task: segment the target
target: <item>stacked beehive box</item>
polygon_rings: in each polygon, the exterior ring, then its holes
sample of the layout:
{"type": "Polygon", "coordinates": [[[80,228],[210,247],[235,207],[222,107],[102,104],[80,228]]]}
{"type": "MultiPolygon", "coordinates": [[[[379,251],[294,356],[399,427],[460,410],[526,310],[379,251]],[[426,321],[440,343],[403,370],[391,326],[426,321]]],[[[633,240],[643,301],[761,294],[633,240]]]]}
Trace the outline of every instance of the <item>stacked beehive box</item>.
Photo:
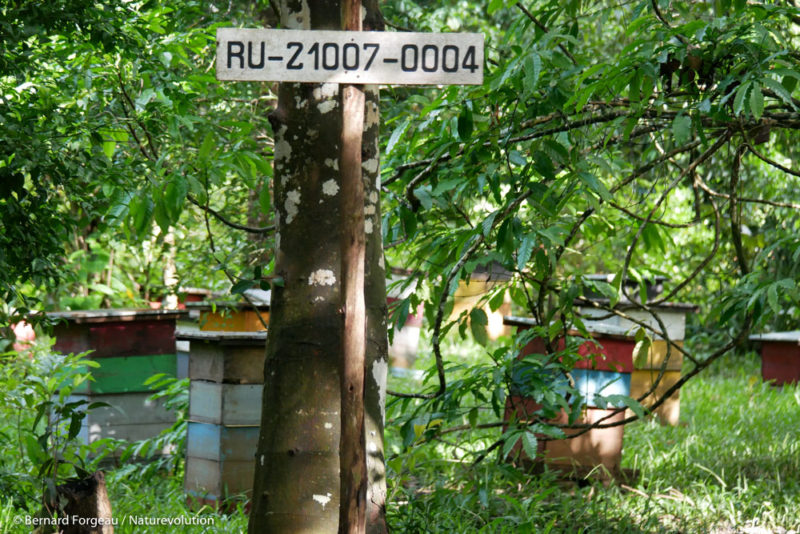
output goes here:
{"type": "Polygon", "coordinates": [[[505,286],[512,277],[512,273],[496,262],[492,261],[487,266],[479,265],[472,273],[469,280],[459,280],[458,287],[453,295],[453,307],[450,318],[455,319],[464,312],[470,313],[474,308],[482,308],[487,318],[486,330],[489,339],[497,339],[501,336],[510,334],[512,328],[504,323],[504,316],[511,314],[511,299],[509,294],[505,291],[503,300],[498,309],[492,310],[490,305],[486,302],[480,303],[494,290],[505,286]]]}
{"type": "MultiPolygon", "coordinates": [[[[591,424],[604,418],[604,423],[620,422],[624,417],[624,411],[614,409],[623,406],[617,401],[598,407],[598,396],[630,395],[635,339],[621,328],[607,325],[593,325],[590,331],[592,337],[582,342],[578,348],[579,358],[570,374],[574,382],[574,388],[580,393],[585,406],[575,424],[591,424]]],[[[537,446],[540,460],[561,471],[585,474],[601,465],[610,476],[617,476],[620,472],[624,425],[605,428],[595,428],[583,433],[577,430],[565,430],[567,436],[576,435],[570,439],[539,441],[537,446]]],[[[541,407],[532,399],[517,395],[512,391],[506,402],[505,420],[527,421],[541,407]]],[[[547,355],[544,340],[540,338],[534,338],[521,351],[520,358],[533,354],[547,355]]],[[[505,317],[505,325],[516,326],[519,333],[536,325],[535,321],[526,318],[505,317]]],[[[567,424],[568,414],[561,410],[552,422],[560,424],[567,424]]],[[[563,350],[566,345],[564,338],[555,341],[556,350],[563,350]]],[[[561,377],[554,377],[556,383],[567,380],[561,377]]]]}
{"type": "Polygon", "coordinates": [[[759,345],[762,364],[761,369],[763,381],[771,381],[776,385],[792,384],[800,382],[800,331],[787,331],[762,334],[751,336],[750,340],[755,342],[759,345]]]}
{"type": "Polygon", "coordinates": [[[186,464],[184,486],[190,504],[224,505],[227,496],[251,492],[254,473],[254,459],[261,418],[266,332],[180,331],[177,338],[190,343],[189,358],[190,398],[186,464]]]}
{"type": "MultiPolygon", "coordinates": [[[[674,346],[670,347],[662,335],[648,330],[648,334],[653,340],[648,351],[635,359],[631,380],[631,396],[637,399],[650,392],[641,402],[646,407],[650,406],[680,379],[683,360],[683,354],[674,346]]],[[[578,308],[587,327],[603,325],[621,328],[629,333],[634,332],[640,328],[639,322],[647,325],[657,332],[661,332],[661,326],[652,314],[630,303],[618,305],[614,307],[628,318],[602,310],[586,306],[578,308]]],[[[651,308],[664,324],[669,341],[682,349],[685,336],[686,315],[696,310],[696,306],[679,303],[665,303],[651,308]]],[[[678,425],[680,410],[680,394],[679,390],[671,394],[654,412],[662,422],[672,425],[678,425]]]]}
{"type": "Polygon", "coordinates": [[[176,371],[175,324],[183,312],[157,310],[97,310],[50,313],[48,318],[57,321],[54,327],[55,350],[62,353],[78,353],[91,351],[88,357],[101,365],[91,370],[94,381],[86,382],[74,391],[71,401],[104,402],[110,406],[90,410],[83,422],[79,437],[86,445],[104,437],[133,441],[154,437],[175,422],[175,414],[166,410],[161,403],[146,400],[154,393],[143,383],[152,376],[161,373],[175,377],[176,371]]]}

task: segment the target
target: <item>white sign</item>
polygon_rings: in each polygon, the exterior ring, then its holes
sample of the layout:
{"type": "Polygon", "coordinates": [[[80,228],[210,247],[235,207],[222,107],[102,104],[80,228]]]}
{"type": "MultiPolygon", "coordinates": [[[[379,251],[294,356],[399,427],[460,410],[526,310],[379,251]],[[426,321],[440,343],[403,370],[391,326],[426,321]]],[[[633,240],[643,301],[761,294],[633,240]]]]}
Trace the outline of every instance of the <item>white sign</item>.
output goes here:
{"type": "Polygon", "coordinates": [[[216,71],[218,80],[407,85],[478,85],[483,83],[484,44],[483,34],[454,33],[360,32],[219,28],[217,32],[217,54],[216,71]]]}

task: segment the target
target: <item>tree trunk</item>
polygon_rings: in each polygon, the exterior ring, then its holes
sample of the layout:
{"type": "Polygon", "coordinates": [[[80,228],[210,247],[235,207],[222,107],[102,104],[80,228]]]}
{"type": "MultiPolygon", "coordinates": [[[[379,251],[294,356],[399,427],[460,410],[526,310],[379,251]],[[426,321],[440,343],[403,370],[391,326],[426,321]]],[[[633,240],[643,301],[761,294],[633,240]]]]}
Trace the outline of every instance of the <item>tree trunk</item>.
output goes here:
{"type": "Polygon", "coordinates": [[[164,258],[163,283],[165,288],[162,303],[162,308],[171,310],[175,310],[179,308],[178,289],[179,278],[178,280],[176,261],[177,251],[176,243],[175,228],[170,226],[164,236],[164,247],[165,251],[164,258]]]}
{"type": "MultiPolygon", "coordinates": [[[[104,472],[98,471],[84,479],[71,479],[56,488],[57,502],[48,504],[46,517],[53,517],[53,512],[66,522],[57,529],[60,534],[113,534],[114,530],[111,504],[107,494],[104,472]]],[[[53,533],[56,529],[42,529],[53,533]]]]}
{"type": "MultiPolygon", "coordinates": [[[[340,470],[339,447],[341,428],[340,364],[343,348],[341,246],[343,222],[340,193],[342,186],[339,162],[343,110],[338,84],[286,84],[280,84],[278,107],[270,117],[275,135],[275,147],[273,195],[277,228],[275,248],[276,259],[270,317],[261,428],[256,457],[256,469],[249,529],[250,533],[337,533],[339,521],[340,470]]],[[[367,533],[385,533],[385,475],[383,451],[383,414],[387,360],[385,276],[381,238],[378,180],[378,89],[366,86],[362,159],[366,242],[364,274],[367,344],[366,348],[364,440],[368,474],[367,499],[367,533]]],[[[341,29],[339,2],[312,0],[303,2],[281,1],[282,28],[341,29]]]]}

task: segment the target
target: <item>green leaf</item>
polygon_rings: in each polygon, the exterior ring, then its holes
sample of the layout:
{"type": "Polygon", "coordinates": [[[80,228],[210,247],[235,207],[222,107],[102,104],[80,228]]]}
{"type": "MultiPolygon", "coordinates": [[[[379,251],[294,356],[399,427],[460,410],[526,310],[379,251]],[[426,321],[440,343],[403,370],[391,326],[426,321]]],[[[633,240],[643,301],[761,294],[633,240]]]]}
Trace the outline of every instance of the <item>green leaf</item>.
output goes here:
{"type": "Polygon", "coordinates": [[[733,108],[734,114],[738,116],[742,112],[745,99],[752,82],[746,82],[740,86],[737,90],[736,95],[734,99],[733,108]]]}
{"type": "Polygon", "coordinates": [[[631,102],[639,102],[641,99],[641,71],[637,69],[631,77],[629,84],[629,98],[631,102]]]}
{"type": "Polygon", "coordinates": [[[30,434],[25,434],[25,446],[28,457],[34,465],[38,465],[47,459],[46,451],[41,448],[40,444],[34,436],[30,434]]]}
{"type": "Polygon", "coordinates": [[[493,312],[498,310],[502,305],[505,302],[506,290],[502,290],[496,292],[493,297],[489,301],[489,307],[493,312]]]}
{"type": "Polygon", "coordinates": [[[647,413],[644,407],[636,400],[626,395],[608,395],[603,397],[607,401],[612,404],[617,405],[621,404],[626,406],[628,408],[642,420],[646,417],[647,413]]]}
{"type": "Polygon", "coordinates": [[[476,425],[478,420],[478,411],[477,407],[473,407],[469,412],[468,415],[468,419],[469,423],[472,428],[475,428],[476,425]]]}
{"type": "Polygon", "coordinates": [[[522,435],[521,441],[523,449],[528,458],[532,459],[536,458],[537,454],[537,439],[534,433],[528,428],[522,435]]]}
{"type": "Polygon", "coordinates": [[[478,343],[485,346],[488,342],[488,336],[487,332],[488,318],[483,309],[479,308],[474,308],[470,313],[470,328],[473,336],[478,343]]]}
{"type": "Polygon", "coordinates": [[[143,385],[148,386],[157,382],[168,376],[166,373],[157,373],[147,378],[143,383],[143,385]]]}
{"type": "Polygon", "coordinates": [[[483,236],[487,237],[493,226],[496,217],[499,212],[495,211],[488,216],[481,224],[483,236]]]}
{"type": "Polygon", "coordinates": [[[473,115],[471,107],[468,103],[464,103],[462,106],[461,112],[458,117],[457,124],[457,130],[460,140],[468,141],[473,131],[473,115]]]}
{"type": "Polygon", "coordinates": [[[645,368],[648,363],[651,344],[651,340],[646,335],[645,328],[640,328],[637,332],[637,341],[634,347],[633,353],[634,359],[634,364],[635,368],[645,368]],[[639,337],[640,333],[644,333],[645,334],[640,340],[639,337]]]}
{"type": "Polygon", "coordinates": [[[202,161],[206,161],[210,153],[214,146],[215,142],[214,136],[209,131],[205,136],[200,148],[198,152],[198,158],[202,161]]]}
{"type": "Polygon", "coordinates": [[[579,177],[585,184],[601,198],[606,201],[612,200],[611,194],[602,182],[592,174],[587,172],[580,172],[579,177]]]}
{"type": "Polygon", "coordinates": [[[590,284],[594,289],[600,292],[603,296],[609,300],[611,306],[614,306],[618,302],[619,296],[617,289],[609,283],[602,281],[592,281],[590,284]]]}
{"type": "Polygon", "coordinates": [[[511,163],[518,166],[523,166],[527,165],[527,160],[519,151],[515,150],[511,150],[508,155],[508,158],[511,163]]]}
{"type": "Polygon", "coordinates": [[[270,188],[268,184],[264,183],[261,187],[259,194],[259,206],[263,214],[267,214],[271,213],[272,206],[271,205],[271,201],[270,188]]]}
{"type": "Polygon", "coordinates": [[[535,150],[532,155],[534,160],[534,167],[539,174],[543,177],[550,180],[555,179],[556,175],[556,171],[550,156],[545,152],[541,150],[535,150]]]}
{"type": "Polygon", "coordinates": [[[690,116],[683,114],[678,114],[673,121],[672,128],[674,140],[677,145],[683,145],[690,139],[692,122],[690,116]]]}
{"type": "Polygon", "coordinates": [[[112,140],[105,140],[102,145],[104,154],[110,159],[112,159],[116,148],[116,142],[112,140]]]}
{"type": "Polygon", "coordinates": [[[792,98],[790,94],[782,84],[770,78],[763,78],[762,81],[763,85],[766,86],[776,93],[778,96],[793,108],[795,108],[792,98]]]}
{"type": "Polygon", "coordinates": [[[231,289],[231,294],[242,294],[256,285],[256,281],[252,280],[239,280],[231,289]]]}
{"type": "Polygon", "coordinates": [[[491,0],[488,7],[488,13],[491,15],[500,9],[504,7],[512,8],[516,4],[518,0],[491,0]]]}
{"type": "Polygon", "coordinates": [[[800,76],[797,72],[790,71],[792,74],[783,76],[781,81],[781,85],[790,93],[794,91],[797,85],[799,79],[798,76],[800,76]]]}
{"type": "Polygon", "coordinates": [[[548,327],[548,338],[553,341],[561,332],[563,328],[563,323],[560,319],[550,323],[548,327]]]}
{"type": "Polygon", "coordinates": [[[767,297],[768,303],[770,307],[775,314],[779,314],[781,311],[779,303],[778,288],[779,286],[776,284],[771,284],[768,288],[767,293],[767,297]]]}
{"type": "Polygon", "coordinates": [[[129,209],[132,219],[134,232],[140,239],[148,234],[152,220],[154,207],[152,201],[146,197],[137,196],[132,199],[129,205],[129,209]]]}
{"type": "Polygon", "coordinates": [[[503,447],[503,458],[508,458],[510,454],[514,448],[521,438],[522,432],[516,431],[512,433],[505,437],[505,441],[503,447]]]}
{"type": "Polygon", "coordinates": [[[180,217],[188,192],[188,182],[181,175],[175,174],[172,177],[165,190],[164,199],[165,208],[170,221],[175,224],[180,217]]]}
{"type": "Polygon", "coordinates": [[[411,123],[411,119],[408,118],[399,125],[392,133],[387,144],[385,155],[388,156],[392,153],[396,145],[407,129],[411,123]]]}
{"type": "Polygon", "coordinates": [[[533,53],[527,57],[524,63],[524,76],[523,81],[525,90],[529,93],[533,92],[537,87],[541,73],[542,67],[541,58],[538,53],[533,53]]]}
{"type": "Polygon", "coordinates": [[[759,86],[755,86],[751,92],[750,97],[750,110],[752,115],[756,120],[760,119],[763,113],[764,109],[764,99],[763,94],[759,86]]]}
{"type": "Polygon", "coordinates": [[[417,228],[417,219],[415,213],[404,206],[399,206],[400,213],[403,229],[406,234],[409,238],[413,236],[416,232],[417,228]]]}
{"type": "Polygon", "coordinates": [[[415,189],[413,194],[420,202],[424,209],[428,210],[433,207],[433,198],[430,191],[430,186],[423,186],[415,189]]]}
{"type": "Polygon", "coordinates": [[[535,238],[531,235],[527,235],[522,241],[519,247],[517,258],[517,266],[518,270],[523,270],[527,264],[530,259],[535,243],[535,238]]]}
{"type": "Polygon", "coordinates": [[[68,432],[68,440],[74,439],[80,432],[82,426],[82,422],[86,414],[85,412],[81,411],[77,411],[72,413],[70,424],[68,432]]]}

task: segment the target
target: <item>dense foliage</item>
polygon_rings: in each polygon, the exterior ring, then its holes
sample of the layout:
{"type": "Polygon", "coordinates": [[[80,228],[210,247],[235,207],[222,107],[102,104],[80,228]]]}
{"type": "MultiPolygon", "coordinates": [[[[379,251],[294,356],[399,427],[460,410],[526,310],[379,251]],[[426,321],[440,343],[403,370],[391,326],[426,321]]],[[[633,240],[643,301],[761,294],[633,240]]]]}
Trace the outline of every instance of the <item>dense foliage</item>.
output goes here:
{"type": "MultiPolygon", "coordinates": [[[[429,439],[460,427],[476,428],[478,410],[501,419],[505,394],[514,387],[543,401],[542,419],[561,407],[577,409],[583,401],[579,391],[569,391],[570,402],[536,371],[570,372],[574,348],[557,352],[555,340],[575,327],[586,336],[575,302],[621,313],[612,307],[622,300],[640,300],[640,308],[654,314],[657,303],[684,299],[701,307],[692,331],[712,335],[683,354],[689,363],[681,383],[745,339],[749,329],[784,328],[798,321],[798,174],[793,168],[799,101],[793,96],[799,76],[795,7],[735,2],[710,4],[647,2],[620,5],[612,4],[489,2],[492,24],[465,3],[452,2],[431,11],[426,3],[400,2],[385,12],[401,27],[428,30],[481,30],[488,34],[487,80],[480,88],[392,89],[387,96],[389,129],[384,162],[384,187],[391,207],[385,219],[392,257],[414,270],[424,290],[409,299],[411,306],[424,299],[438,377],[420,401],[403,400],[407,445],[418,439],[413,429],[425,428],[429,439]],[[443,354],[439,342],[450,327],[486,324],[484,311],[463,312],[458,321],[448,322],[456,282],[493,263],[514,274],[509,290],[519,313],[534,318],[541,326],[528,332],[551,340],[547,353],[516,362],[516,351],[529,337],[490,350],[483,367],[461,369],[457,353],[443,354]],[[663,295],[649,301],[638,283],[659,276],[668,278],[663,295]],[[597,272],[615,275],[611,284],[583,276],[597,272]],[[587,301],[589,294],[605,296],[607,305],[587,301]]],[[[532,452],[535,425],[503,435],[494,445],[520,440],[532,452]]],[[[501,304],[505,287],[497,287],[484,298],[494,310],[501,304]]],[[[643,324],[638,339],[644,342],[666,332],[643,324]]],[[[478,342],[486,343],[480,328],[472,328],[478,342]]]]}
{"type": "Polygon", "coordinates": [[[264,156],[269,149],[265,108],[271,100],[267,89],[256,84],[217,85],[213,72],[214,25],[241,17],[249,22],[262,14],[255,5],[246,11],[232,14],[227,3],[183,2],[164,7],[155,2],[90,2],[68,0],[46,5],[28,1],[3,4],[0,73],[0,133],[5,141],[0,156],[0,215],[3,221],[0,237],[0,276],[2,299],[24,313],[31,297],[42,301],[43,291],[49,292],[48,306],[70,309],[137,303],[164,295],[163,266],[178,255],[183,285],[214,285],[227,280],[212,269],[234,261],[236,274],[246,262],[265,259],[251,250],[263,250],[263,239],[243,240],[236,234],[236,247],[217,220],[261,227],[268,211],[270,164],[264,156]],[[195,265],[213,267],[197,274],[195,265]],[[206,227],[216,235],[209,239],[206,227]]]}

